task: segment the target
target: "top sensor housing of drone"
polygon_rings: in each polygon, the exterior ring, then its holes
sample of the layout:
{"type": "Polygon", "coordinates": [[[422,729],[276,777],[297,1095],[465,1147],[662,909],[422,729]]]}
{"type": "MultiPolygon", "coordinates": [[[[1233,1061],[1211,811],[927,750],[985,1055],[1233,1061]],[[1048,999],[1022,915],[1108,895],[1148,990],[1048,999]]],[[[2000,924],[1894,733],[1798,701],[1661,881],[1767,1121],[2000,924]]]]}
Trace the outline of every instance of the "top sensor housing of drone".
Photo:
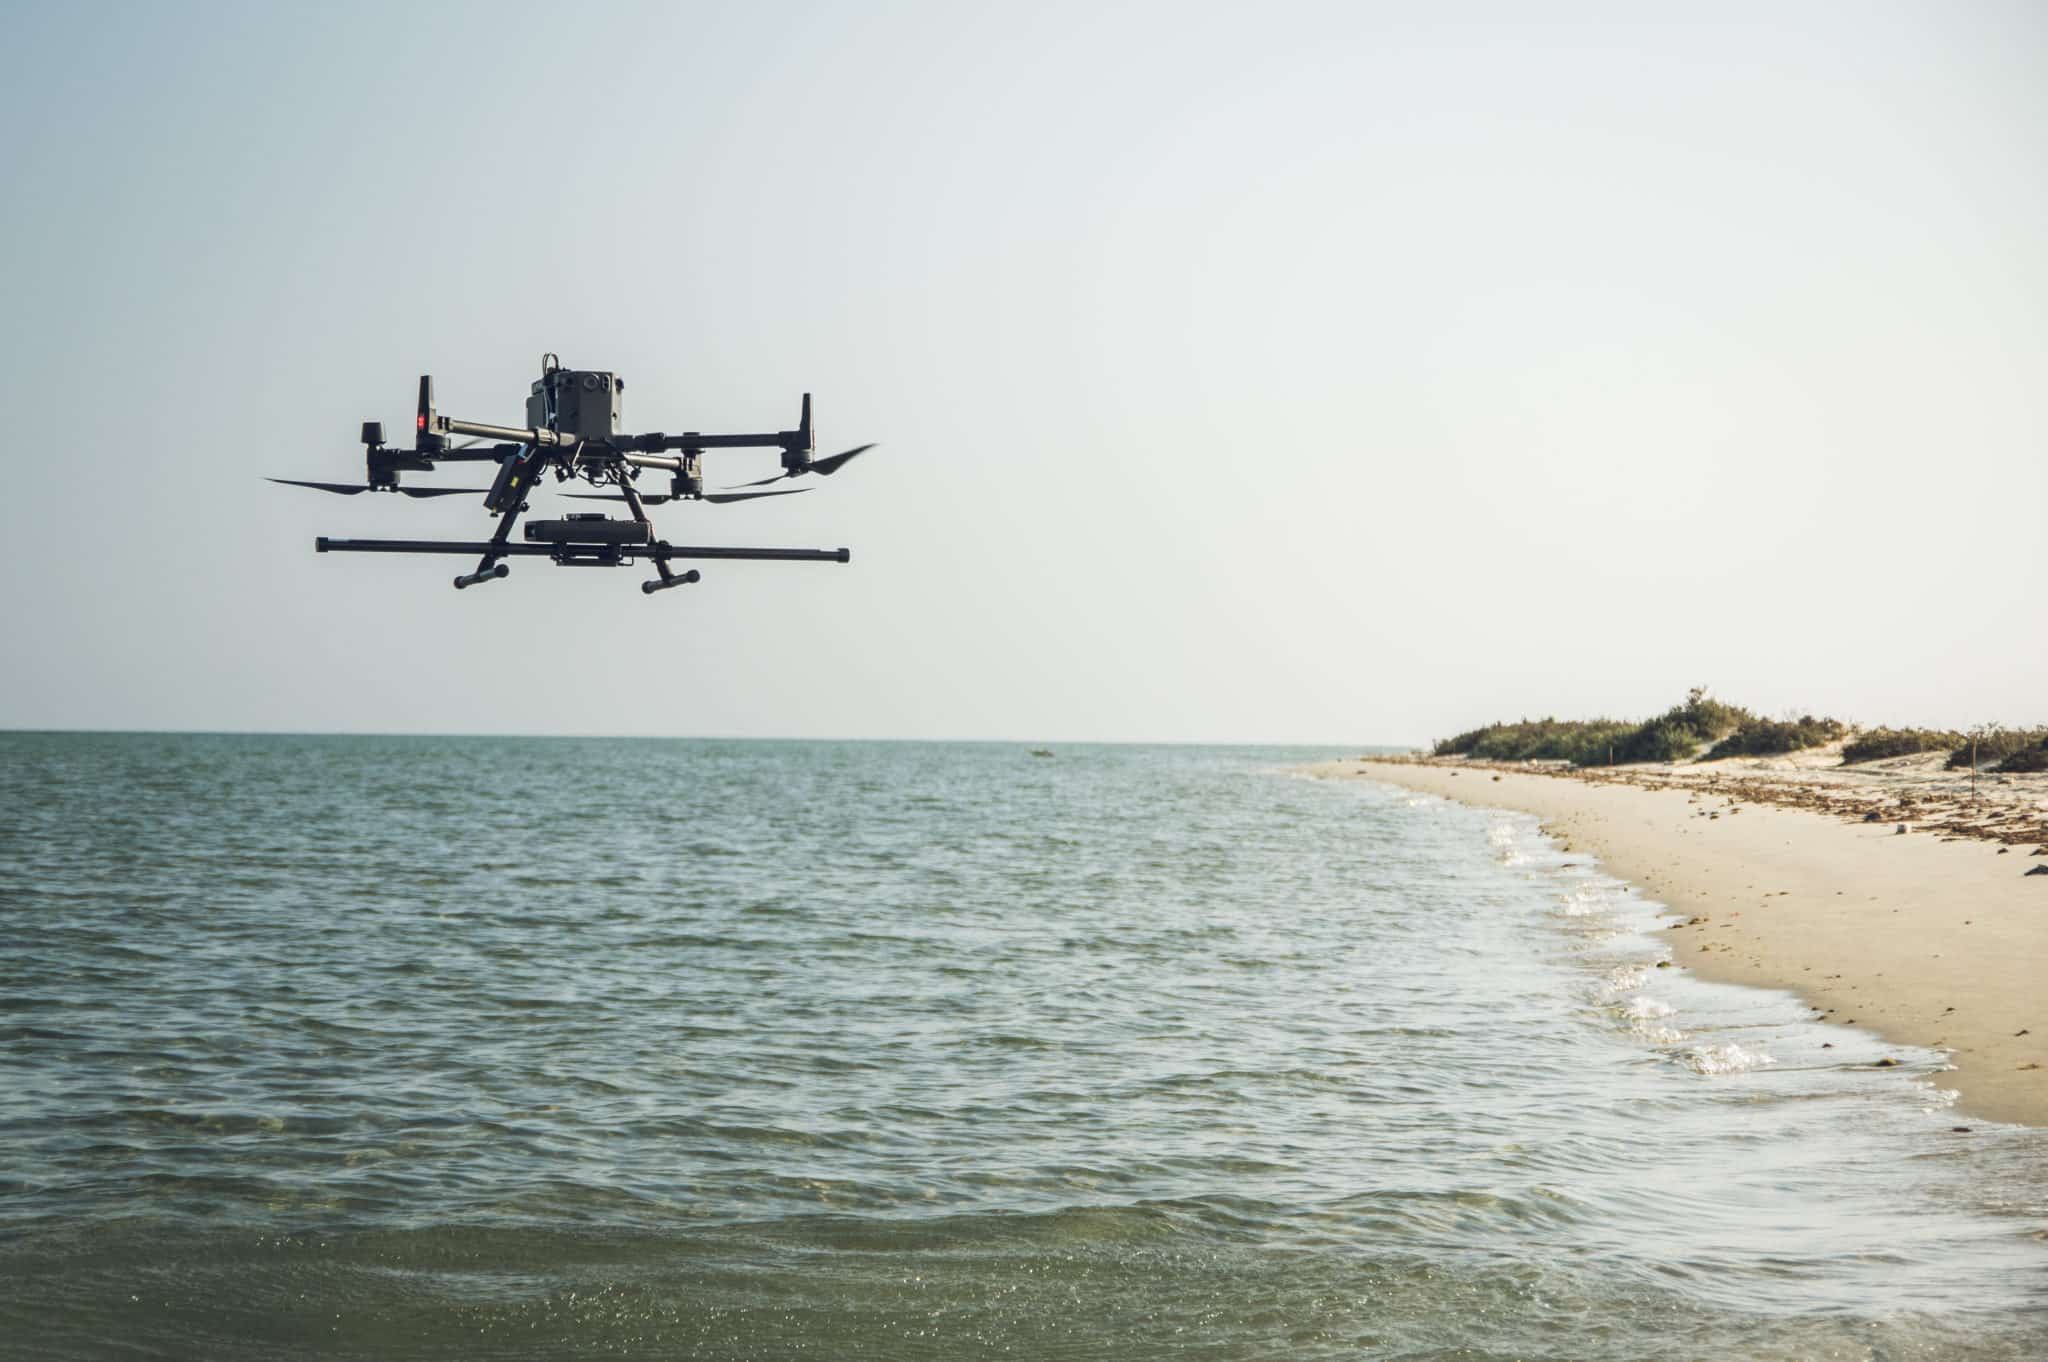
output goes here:
{"type": "Polygon", "coordinates": [[[592,439],[607,439],[619,433],[622,411],[623,380],[612,372],[559,369],[550,370],[532,384],[525,415],[529,427],[554,429],[563,435],[592,439]],[[553,420],[548,419],[550,403],[553,407],[553,420]]]}

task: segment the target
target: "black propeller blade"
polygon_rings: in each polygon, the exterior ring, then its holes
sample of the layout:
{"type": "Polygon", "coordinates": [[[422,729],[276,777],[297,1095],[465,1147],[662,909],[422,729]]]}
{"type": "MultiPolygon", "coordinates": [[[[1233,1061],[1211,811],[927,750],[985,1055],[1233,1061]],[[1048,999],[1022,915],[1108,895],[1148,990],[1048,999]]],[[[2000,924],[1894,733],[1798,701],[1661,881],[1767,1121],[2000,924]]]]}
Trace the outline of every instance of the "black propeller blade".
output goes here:
{"type": "Polygon", "coordinates": [[[773,477],[739,485],[743,487],[763,486],[812,471],[828,477],[854,458],[875,446],[871,443],[822,459],[812,461],[795,470],[786,471],[773,477]]]}
{"type": "MultiPolygon", "coordinates": [[[[695,498],[710,503],[718,504],[802,493],[813,489],[800,488],[765,492],[708,493],[695,498]]],[[[678,498],[670,494],[640,494],[640,501],[647,506],[659,505],[672,500],[691,498],[678,498]]],[[[623,501],[627,498],[620,494],[588,494],[564,493],[565,497],[576,499],[591,499],[623,501]]]]}
{"type": "MultiPolygon", "coordinates": [[[[306,487],[342,495],[353,495],[370,490],[376,490],[368,484],[348,484],[272,478],[267,478],[274,483],[306,487]]],[[[488,489],[432,487],[399,487],[394,489],[404,495],[415,498],[451,495],[481,495],[488,489]]]]}
{"type": "Polygon", "coordinates": [[[875,446],[869,443],[820,460],[814,460],[807,469],[828,477],[856,457],[875,446]]]}
{"type": "Polygon", "coordinates": [[[804,493],[814,489],[804,488],[759,492],[741,492],[707,493],[702,494],[701,499],[706,502],[718,504],[737,502],[761,498],[783,496],[804,493]]]}

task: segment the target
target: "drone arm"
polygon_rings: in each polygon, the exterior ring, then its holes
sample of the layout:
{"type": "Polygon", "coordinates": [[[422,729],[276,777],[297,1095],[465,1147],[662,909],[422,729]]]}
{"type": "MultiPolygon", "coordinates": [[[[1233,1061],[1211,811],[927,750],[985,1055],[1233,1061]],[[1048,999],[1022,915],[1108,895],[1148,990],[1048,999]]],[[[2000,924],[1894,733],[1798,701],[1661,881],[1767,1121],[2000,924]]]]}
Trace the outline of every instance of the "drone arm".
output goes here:
{"type": "MultiPolygon", "coordinates": [[[[588,443],[609,444],[620,450],[641,454],[658,454],[668,451],[691,451],[718,448],[800,448],[805,431],[762,433],[617,436],[598,441],[586,441],[583,437],[563,434],[546,429],[508,427],[438,416],[433,419],[437,432],[443,435],[462,435],[535,446],[573,450],[588,443]]],[[[452,457],[457,451],[435,451],[431,456],[437,459],[452,457]]],[[[673,460],[648,466],[673,467],[673,460]]]]}
{"type": "Polygon", "coordinates": [[[583,442],[581,437],[561,434],[552,430],[537,428],[518,428],[466,421],[437,415],[433,420],[436,433],[443,435],[457,434],[541,447],[573,449],[583,442]]]}
{"type": "Polygon", "coordinates": [[[761,448],[784,447],[793,439],[794,432],[718,435],[693,433],[623,438],[619,442],[623,447],[650,452],[672,450],[697,450],[715,448],[761,448]]]}
{"type": "Polygon", "coordinates": [[[654,468],[676,472],[683,471],[685,460],[679,457],[654,456],[638,454],[623,454],[619,456],[621,462],[635,467],[654,468]]]}
{"type": "Polygon", "coordinates": [[[670,450],[695,451],[716,448],[778,448],[784,452],[786,458],[806,462],[815,449],[815,436],[811,413],[811,394],[805,393],[802,398],[799,423],[796,429],[776,432],[715,435],[687,432],[679,436],[657,434],[626,438],[620,442],[620,447],[648,453],[670,450]]]}
{"type": "Polygon", "coordinates": [[[521,446],[512,442],[487,445],[476,445],[466,448],[453,448],[430,455],[432,462],[488,461],[497,462],[519,453],[521,446]]]}

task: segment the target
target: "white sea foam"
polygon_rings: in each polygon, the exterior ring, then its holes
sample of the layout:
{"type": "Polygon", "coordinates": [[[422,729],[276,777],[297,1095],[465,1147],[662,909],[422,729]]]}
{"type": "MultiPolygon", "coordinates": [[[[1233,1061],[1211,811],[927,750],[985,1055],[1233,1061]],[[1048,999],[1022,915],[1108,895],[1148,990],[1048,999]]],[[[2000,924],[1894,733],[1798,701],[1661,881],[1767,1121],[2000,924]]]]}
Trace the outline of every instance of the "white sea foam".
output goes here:
{"type": "Polygon", "coordinates": [[[1721,1075],[1741,1072],[1776,1063],[1775,1059],[1764,1051],[1746,1049],[1738,1044],[1730,1042],[1723,1044],[1692,1048],[1683,1057],[1683,1061],[1696,1072],[1706,1075],[1721,1075]]]}
{"type": "Polygon", "coordinates": [[[1630,1034],[1652,1045],[1663,1047],[1675,1046],[1687,1040],[1687,1033],[1665,1020],[1675,1015],[1675,1009],[1667,1002],[1637,993],[1610,1005],[1611,1011],[1624,1023],[1630,1034]]]}
{"type": "Polygon", "coordinates": [[[1580,917],[1612,913],[1620,903],[1620,896],[1611,884],[1599,882],[1577,885],[1560,903],[1560,912],[1567,917],[1580,917]]]}
{"type": "Polygon", "coordinates": [[[1652,966],[1634,962],[1610,968],[1605,977],[1605,996],[1611,999],[1634,993],[1642,986],[1652,966]]]}
{"type": "Polygon", "coordinates": [[[1505,865],[1514,866],[1527,864],[1532,858],[1517,834],[1517,827],[1511,822],[1497,822],[1488,828],[1489,843],[1505,865]]]}

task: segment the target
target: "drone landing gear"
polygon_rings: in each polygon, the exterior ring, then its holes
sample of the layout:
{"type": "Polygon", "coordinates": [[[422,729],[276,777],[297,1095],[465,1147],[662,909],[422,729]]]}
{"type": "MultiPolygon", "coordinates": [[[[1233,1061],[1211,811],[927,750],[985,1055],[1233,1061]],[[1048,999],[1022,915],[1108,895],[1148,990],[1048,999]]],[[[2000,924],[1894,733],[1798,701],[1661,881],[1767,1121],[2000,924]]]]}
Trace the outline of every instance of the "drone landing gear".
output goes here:
{"type": "Polygon", "coordinates": [[[670,573],[665,560],[656,560],[657,569],[663,574],[660,578],[643,582],[641,588],[644,594],[650,595],[680,586],[694,583],[700,580],[700,573],[694,568],[678,575],[670,573]]]}
{"type": "Polygon", "coordinates": [[[460,590],[470,586],[493,580],[501,579],[509,575],[509,567],[503,563],[469,574],[459,575],[453,579],[453,584],[456,589],[460,590]]]}
{"type": "Polygon", "coordinates": [[[533,446],[505,456],[485,506],[499,516],[494,535],[487,542],[345,539],[322,537],[315,540],[317,552],[445,553],[478,555],[477,570],[452,579],[457,590],[506,577],[510,568],[502,560],[515,556],[546,556],[557,565],[615,567],[647,557],[659,575],[642,583],[643,594],[651,595],[700,581],[698,570],[673,571],[669,563],[675,558],[752,561],[849,562],[850,551],[692,546],[675,546],[656,538],[642,498],[623,465],[608,470],[608,479],[631,511],[631,519],[613,519],[600,513],[570,514],[562,518],[527,521],[524,542],[512,542],[510,530],[529,506],[524,497],[547,466],[547,448],[533,446]]]}
{"type": "Polygon", "coordinates": [[[660,576],[642,583],[643,593],[650,595],[701,580],[696,568],[675,572],[670,565],[676,559],[848,563],[849,549],[785,549],[671,545],[665,541],[619,544],[526,542],[473,542],[324,538],[315,539],[316,552],[355,552],[478,555],[482,560],[478,571],[454,578],[457,590],[507,576],[510,568],[498,559],[516,556],[546,557],[563,566],[622,566],[644,558],[653,562],[660,576]]]}

